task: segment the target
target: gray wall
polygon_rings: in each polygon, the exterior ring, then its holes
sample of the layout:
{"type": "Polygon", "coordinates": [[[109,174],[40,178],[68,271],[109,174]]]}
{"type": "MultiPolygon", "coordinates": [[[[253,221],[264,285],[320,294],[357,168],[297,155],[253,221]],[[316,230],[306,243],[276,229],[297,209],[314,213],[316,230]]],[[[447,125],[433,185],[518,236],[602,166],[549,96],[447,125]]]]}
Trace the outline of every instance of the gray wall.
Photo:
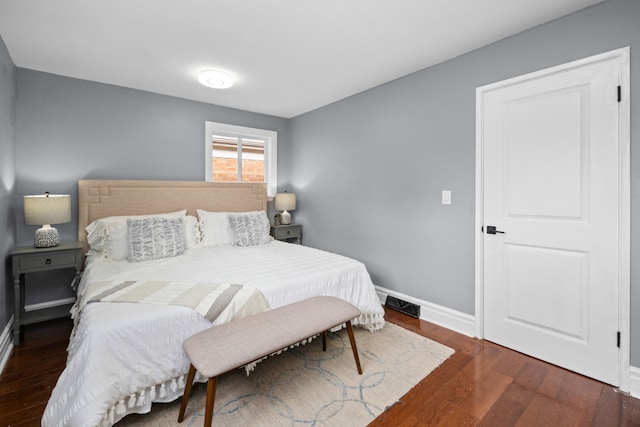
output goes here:
{"type": "MultiPolygon", "coordinates": [[[[278,131],[278,182],[283,186],[288,185],[289,120],[120,87],[54,75],[17,67],[18,98],[17,103],[16,201],[17,242],[20,246],[31,244],[36,227],[23,225],[22,196],[26,194],[41,194],[45,192],[71,194],[73,207],[77,202],[77,181],[81,179],[134,179],[203,180],[205,171],[204,146],[205,120],[278,131]]],[[[68,285],[74,271],[62,271],[27,276],[27,304],[49,301],[74,296],[68,285]]],[[[77,240],[77,210],[73,209],[72,223],[56,225],[62,240],[77,240]]]]}
{"type": "Polygon", "coordinates": [[[0,265],[0,333],[2,332],[12,313],[12,291],[8,255],[15,246],[15,218],[13,204],[13,197],[15,190],[15,123],[16,101],[16,69],[4,43],[0,37],[0,254],[2,261],[0,265]]]}
{"type": "MultiPolygon", "coordinates": [[[[295,211],[295,219],[304,224],[306,244],[351,256],[366,262],[375,284],[465,313],[475,314],[474,276],[475,136],[475,88],[486,84],[625,46],[631,46],[632,94],[640,93],[639,56],[636,49],[640,46],[640,0],[610,0],[603,3],[333,104],[292,119],[291,174],[292,190],[299,193],[299,209],[295,211]],[[451,190],[453,202],[450,206],[440,205],[441,190],[451,190]]],[[[632,102],[632,329],[632,366],[640,366],[640,253],[639,189],[640,171],[640,126],[637,103],[632,102]]]]}

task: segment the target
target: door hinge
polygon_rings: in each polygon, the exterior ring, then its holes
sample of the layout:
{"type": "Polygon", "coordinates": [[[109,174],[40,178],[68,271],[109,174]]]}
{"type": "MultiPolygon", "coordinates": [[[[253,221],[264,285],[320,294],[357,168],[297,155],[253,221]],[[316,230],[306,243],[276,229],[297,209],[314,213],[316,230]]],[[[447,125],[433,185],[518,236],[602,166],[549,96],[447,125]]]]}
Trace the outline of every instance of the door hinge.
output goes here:
{"type": "Polygon", "coordinates": [[[621,334],[619,330],[617,333],[617,347],[620,348],[621,344],[621,334]]]}
{"type": "Polygon", "coordinates": [[[618,102],[621,102],[622,97],[621,90],[621,86],[619,86],[621,85],[617,86],[617,98],[618,102]]]}

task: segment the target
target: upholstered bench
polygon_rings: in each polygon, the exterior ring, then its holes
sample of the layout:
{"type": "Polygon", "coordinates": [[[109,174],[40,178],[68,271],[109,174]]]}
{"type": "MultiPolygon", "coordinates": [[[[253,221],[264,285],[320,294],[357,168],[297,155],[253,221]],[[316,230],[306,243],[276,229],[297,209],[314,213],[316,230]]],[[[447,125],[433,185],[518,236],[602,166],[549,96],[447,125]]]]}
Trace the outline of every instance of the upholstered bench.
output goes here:
{"type": "Polygon", "coordinates": [[[196,371],[208,378],[205,417],[204,426],[211,426],[215,396],[216,378],[220,375],[265,357],[318,334],[322,334],[323,351],[326,351],[326,331],[345,323],[348,333],[358,373],[362,372],[352,327],[351,320],[362,313],[349,303],[338,298],[326,296],[318,296],[208,329],[185,339],[184,348],[191,363],[179,413],[178,422],[182,422],[196,371]]]}

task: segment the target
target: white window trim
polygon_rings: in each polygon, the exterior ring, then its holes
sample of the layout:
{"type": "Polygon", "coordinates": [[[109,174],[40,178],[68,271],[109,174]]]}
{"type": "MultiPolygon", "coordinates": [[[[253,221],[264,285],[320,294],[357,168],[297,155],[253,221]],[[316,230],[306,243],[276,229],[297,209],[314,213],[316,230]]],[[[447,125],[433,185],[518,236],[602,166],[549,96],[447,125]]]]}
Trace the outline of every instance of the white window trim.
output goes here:
{"type": "Polygon", "coordinates": [[[225,134],[240,135],[244,137],[253,137],[265,140],[265,177],[267,184],[267,195],[269,199],[274,198],[277,191],[277,132],[273,131],[227,124],[206,121],[205,130],[205,181],[213,182],[212,175],[212,142],[211,137],[215,134],[225,134]]]}

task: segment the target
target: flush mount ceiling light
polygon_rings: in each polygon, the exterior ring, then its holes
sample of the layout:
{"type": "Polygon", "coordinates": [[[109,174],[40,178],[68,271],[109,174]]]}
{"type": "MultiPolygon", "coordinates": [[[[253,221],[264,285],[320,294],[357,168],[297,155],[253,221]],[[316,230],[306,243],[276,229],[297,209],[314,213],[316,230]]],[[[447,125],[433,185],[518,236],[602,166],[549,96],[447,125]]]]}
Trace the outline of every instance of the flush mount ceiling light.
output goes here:
{"type": "Polygon", "coordinates": [[[228,74],[221,71],[213,70],[205,70],[200,73],[198,79],[200,83],[208,87],[219,89],[229,88],[233,85],[233,81],[232,77],[228,74]]]}

